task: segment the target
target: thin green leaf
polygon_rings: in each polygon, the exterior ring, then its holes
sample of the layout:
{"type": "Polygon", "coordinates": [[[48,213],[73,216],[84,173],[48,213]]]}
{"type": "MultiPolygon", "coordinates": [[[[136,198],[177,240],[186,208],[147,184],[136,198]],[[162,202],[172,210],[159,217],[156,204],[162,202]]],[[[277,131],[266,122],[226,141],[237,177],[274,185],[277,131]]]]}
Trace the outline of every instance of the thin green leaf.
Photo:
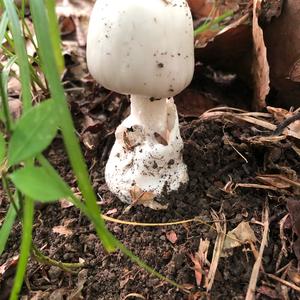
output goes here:
{"type": "MultiPolygon", "coordinates": [[[[10,234],[17,215],[17,213],[13,204],[11,202],[10,205],[5,217],[5,219],[1,227],[0,232],[0,256],[1,256],[5,249],[8,238],[10,234]]],[[[17,197],[15,197],[15,203],[19,208],[19,203],[17,197]]]]}
{"type": "Polygon", "coordinates": [[[42,202],[50,202],[58,200],[58,199],[68,197],[72,195],[71,191],[66,184],[57,173],[49,173],[45,167],[39,167],[27,166],[12,173],[9,177],[17,188],[23,193],[31,198],[36,199],[42,202]]]}
{"type": "Polygon", "coordinates": [[[22,87],[22,94],[24,113],[31,107],[31,96],[30,85],[31,87],[30,71],[27,54],[25,46],[25,43],[20,26],[18,15],[15,6],[14,1],[10,0],[3,0],[9,19],[9,24],[11,31],[14,43],[15,52],[17,57],[18,64],[20,68],[20,76],[22,87]]]}
{"type": "Polygon", "coordinates": [[[199,27],[194,30],[194,36],[196,36],[203,32],[204,32],[210,29],[214,26],[217,25],[228,17],[232,16],[235,13],[232,11],[228,11],[226,12],[220,16],[214,19],[209,22],[205,23],[199,27]]]}
{"type": "Polygon", "coordinates": [[[64,65],[64,60],[62,54],[60,44],[61,46],[60,32],[57,20],[57,15],[55,9],[56,4],[54,0],[46,0],[45,3],[47,9],[49,21],[50,39],[51,37],[52,45],[53,49],[57,67],[60,74],[64,71],[65,66],[64,65]]]}
{"type": "Polygon", "coordinates": [[[8,151],[8,158],[9,166],[11,166],[27,159],[34,157],[45,149],[49,145],[56,134],[58,125],[58,119],[56,113],[54,100],[47,100],[34,107],[21,117],[21,118],[17,123],[10,141],[8,151]]]}
{"type": "Polygon", "coordinates": [[[60,81],[58,67],[56,64],[53,48],[60,48],[59,44],[54,45],[52,41],[49,39],[50,33],[48,15],[45,9],[44,2],[39,0],[31,0],[30,3],[31,13],[35,29],[39,47],[39,52],[42,64],[42,68],[48,81],[52,98],[55,99],[57,107],[57,112],[60,116],[60,125],[66,148],[74,173],[77,178],[79,187],[85,200],[88,209],[94,217],[99,219],[99,225],[96,229],[98,235],[102,241],[105,248],[109,251],[115,251],[115,246],[111,238],[103,220],[100,214],[101,212],[97,204],[97,199],[90,182],[88,171],[76,135],[71,115],[65,97],[63,88],[60,81]]]}
{"type": "Polygon", "coordinates": [[[1,115],[0,117],[4,120],[6,124],[7,130],[10,133],[13,128],[13,123],[9,109],[8,99],[7,90],[9,76],[11,69],[14,64],[16,60],[16,56],[14,54],[7,62],[4,67],[2,72],[0,75],[0,80],[2,80],[0,83],[0,90],[1,110],[0,114],[3,114],[3,118],[1,115]]]}
{"type": "Polygon", "coordinates": [[[1,46],[7,29],[8,23],[8,18],[6,10],[2,15],[1,17],[0,28],[0,44],[1,46]]]}
{"type": "Polygon", "coordinates": [[[5,157],[6,151],[6,142],[4,137],[2,133],[0,131],[0,167],[5,157]]]}
{"type": "Polygon", "coordinates": [[[10,132],[12,128],[12,121],[9,109],[8,100],[6,89],[4,85],[3,74],[4,73],[0,72],[0,93],[1,107],[3,114],[4,119],[7,131],[10,132]]]}
{"type": "Polygon", "coordinates": [[[33,223],[34,207],[34,203],[30,198],[25,197],[24,201],[23,218],[23,223],[22,240],[20,250],[20,255],[16,274],[14,279],[14,283],[11,294],[9,300],[15,300],[19,299],[19,294],[21,290],[23,284],[23,280],[25,275],[27,263],[30,254],[32,239],[32,229],[33,223]]]}
{"type": "Polygon", "coordinates": [[[14,54],[7,62],[4,67],[2,73],[2,77],[3,85],[6,91],[7,91],[7,87],[9,75],[12,67],[16,61],[17,58],[14,54]]]}

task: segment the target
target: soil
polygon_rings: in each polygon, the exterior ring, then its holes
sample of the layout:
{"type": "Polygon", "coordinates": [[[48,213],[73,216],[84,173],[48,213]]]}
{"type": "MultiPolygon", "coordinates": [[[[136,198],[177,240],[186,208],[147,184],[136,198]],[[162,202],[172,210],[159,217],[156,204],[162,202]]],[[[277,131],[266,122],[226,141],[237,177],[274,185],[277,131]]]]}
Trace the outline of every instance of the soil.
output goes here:
{"type": "MultiPolygon", "coordinates": [[[[182,220],[199,217],[202,221],[182,225],[159,227],[145,227],[108,223],[108,228],[132,251],[157,271],[180,284],[185,284],[190,290],[190,296],[149,274],[133,263],[119,251],[112,254],[106,253],[98,240],[91,224],[75,207],[63,208],[61,203],[37,206],[34,230],[34,243],[47,255],[53,259],[65,262],[85,261],[86,267],[75,274],[66,273],[57,267],[40,264],[33,259],[30,260],[22,299],[115,299],[244,299],[255,259],[248,245],[236,248],[226,257],[220,259],[214,283],[210,295],[206,295],[203,288],[196,285],[194,267],[191,256],[197,252],[200,240],[208,239],[210,243],[207,260],[211,261],[214,246],[217,235],[212,218],[212,211],[225,214],[227,230],[232,230],[242,221],[249,222],[259,242],[262,237],[262,227],[259,223],[262,219],[262,212],[267,203],[270,209],[270,223],[269,242],[263,257],[263,266],[266,273],[274,274],[282,245],[279,235],[279,222],[287,213],[286,203],[290,199],[300,199],[292,189],[271,190],[248,188],[238,188],[234,191],[224,191],[225,185],[230,181],[237,183],[254,183],[256,174],[270,174],[294,171],[300,175],[300,160],[288,142],[282,142],[272,146],[252,145],[247,138],[258,134],[255,128],[245,123],[236,123],[223,119],[208,121],[181,118],[181,132],[185,144],[183,156],[188,167],[190,180],[186,188],[169,196],[169,206],[167,210],[156,211],[140,206],[132,207],[128,213],[124,212],[127,206],[114,197],[107,189],[103,176],[106,157],[101,154],[112,146],[111,134],[107,134],[92,151],[88,151],[83,147],[90,170],[91,178],[104,214],[116,218],[130,221],[158,223],[182,220]],[[54,226],[63,226],[71,231],[67,235],[59,234],[53,231],[54,226]],[[175,233],[176,241],[167,238],[175,233]]],[[[61,140],[57,138],[47,153],[49,159],[67,181],[76,189],[74,178],[70,170],[61,140]]],[[[267,277],[261,271],[257,287],[257,299],[282,299],[284,291],[281,285],[267,277]]],[[[16,225],[10,238],[7,250],[0,259],[0,265],[18,253],[21,227],[16,225]]],[[[292,230],[286,226],[287,252],[280,262],[280,268],[296,260],[292,247],[292,230]]],[[[1,299],[6,299],[12,280],[13,271],[5,277],[1,287],[1,299]]],[[[121,110],[115,107],[110,116],[106,109],[102,110],[113,124],[112,118],[119,119],[123,112],[127,113],[128,101],[121,110]]],[[[83,115],[73,110],[79,132],[84,127],[83,115]]],[[[288,289],[290,300],[299,297],[294,290],[288,289]]],[[[111,95],[116,102],[119,95],[111,95]]],[[[255,245],[259,249],[260,243],[255,245]]]]}

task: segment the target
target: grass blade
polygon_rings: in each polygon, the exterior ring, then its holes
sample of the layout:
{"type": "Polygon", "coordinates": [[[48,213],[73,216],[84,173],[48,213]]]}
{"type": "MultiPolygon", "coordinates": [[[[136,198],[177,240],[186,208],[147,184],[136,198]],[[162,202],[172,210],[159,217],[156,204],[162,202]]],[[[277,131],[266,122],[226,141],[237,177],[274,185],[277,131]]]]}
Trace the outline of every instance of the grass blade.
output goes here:
{"type": "Polygon", "coordinates": [[[29,197],[25,197],[24,201],[23,224],[23,228],[22,237],[19,260],[12,290],[9,300],[15,300],[19,299],[19,294],[21,290],[23,284],[23,280],[25,275],[27,263],[30,254],[32,239],[32,229],[33,223],[34,207],[34,203],[29,197]]]}
{"type": "Polygon", "coordinates": [[[55,58],[57,67],[60,75],[64,70],[64,59],[62,55],[61,48],[56,45],[61,45],[60,33],[55,10],[55,5],[56,5],[54,0],[46,0],[45,3],[47,9],[49,20],[49,24],[50,36],[52,43],[55,58]]]}
{"type": "Polygon", "coordinates": [[[14,42],[14,46],[15,52],[17,56],[17,60],[20,70],[20,77],[22,86],[22,90],[23,108],[25,113],[31,106],[31,96],[30,85],[31,87],[30,71],[27,54],[24,40],[20,26],[18,15],[15,8],[14,1],[10,0],[3,0],[8,16],[9,20],[9,26],[11,30],[14,42]]]}
{"type": "Polygon", "coordinates": [[[1,17],[0,28],[0,45],[2,45],[3,40],[7,29],[8,23],[8,18],[6,10],[2,15],[1,17]]]}
{"type": "MultiPolygon", "coordinates": [[[[63,88],[60,81],[58,68],[56,64],[53,47],[60,48],[60,45],[52,45],[53,41],[49,39],[50,34],[49,23],[49,17],[53,16],[53,13],[47,13],[45,9],[44,1],[38,0],[31,0],[30,3],[31,12],[35,29],[38,42],[42,68],[48,81],[52,98],[55,100],[57,107],[57,112],[61,120],[60,125],[69,159],[78,182],[78,185],[86,202],[87,207],[91,213],[96,217],[99,218],[101,226],[96,229],[98,234],[102,241],[105,248],[109,251],[115,250],[114,242],[111,238],[100,215],[101,212],[96,201],[96,196],[89,180],[89,176],[79,143],[75,134],[75,131],[71,115],[65,97],[63,88]]],[[[57,21],[55,15],[55,20],[51,20],[51,24],[57,21]]]]}
{"type": "MultiPolygon", "coordinates": [[[[0,257],[5,249],[6,245],[6,244],[17,215],[17,213],[13,204],[11,203],[7,212],[3,225],[1,226],[0,233],[0,257]]],[[[17,199],[17,197],[15,197],[15,204],[17,205],[17,209],[19,207],[19,203],[17,199]]]]}

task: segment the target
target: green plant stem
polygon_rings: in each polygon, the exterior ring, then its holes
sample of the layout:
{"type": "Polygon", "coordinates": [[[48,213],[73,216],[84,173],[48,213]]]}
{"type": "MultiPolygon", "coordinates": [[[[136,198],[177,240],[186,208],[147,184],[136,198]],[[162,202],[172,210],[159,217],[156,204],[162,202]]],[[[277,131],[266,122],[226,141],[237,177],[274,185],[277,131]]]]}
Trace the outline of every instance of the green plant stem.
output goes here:
{"type": "Polygon", "coordinates": [[[10,190],[8,185],[8,181],[6,175],[4,174],[2,174],[2,181],[3,189],[7,194],[8,198],[12,204],[16,212],[18,213],[18,211],[19,211],[17,206],[15,202],[12,194],[10,190]]]}
{"type": "Polygon", "coordinates": [[[25,197],[24,202],[23,223],[22,242],[21,240],[20,255],[16,275],[15,275],[13,288],[9,300],[17,300],[23,284],[23,279],[25,275],[27,263],[30,253],[32,238],[33,214],[34,216],[34,203],[32,199],[25,197]]]}
{"type": "MultiPolygon", "coordinates": [[[[105,248],[109,251],[116,250],[103,220],[101,217],[101,211],[97,204],[97,199],[90,182],[87,167],[85,163],[77,137],[76,137],[72,118],[68,107],[63,88],[61,84],[56,60],[54,55],[53,46],[49,38],[50,34],[49,29],[49,17],[46,13],[44,5],[40,0],[31,0],[30,3],[31,11],[38,41],[42,66],[44,72],[49,84],[49,88],[51,92],[51,96],[57,104],[57,111],[60,116],[61,124],[60,124],[65,146],[72,168],[77,179],[80,190],[86,202],[87,207],[94,217],[99,218],[100,226],[97,227],[96,230],[102,241],[105,248]]],[[[51,21],[56,23],[57,19],[51,21]]],[[[60,47],[60,45],[55,45],[56,47],[60,47]]],[[[49,1],[55,2],[52,0],[46,0],[49,1]]]]}
{"type": "Polygon", "coordinates": [[[51,257],[45,256],[33,243],[32,246],[32,253],[35,259],[39,262],[46,265],[54,266],[58,267],[64,271],[75,274],[79,273],[72,270],[71,269],[77,268],[81,268],[85,267],[85,264],[83,263],[66,263],[49,258],[51,257]]]}
{"type": "Polygon", "coordinates": [[[12,121],[9,109],[8,100],[7,94],[6,93],[4,89],[2,76],[2,72],[0,72],[0,97],[2,100],[3,111],[5,119],[5,123],[7,131],[10,133],[11,133],[12,127],[12,121]]]}

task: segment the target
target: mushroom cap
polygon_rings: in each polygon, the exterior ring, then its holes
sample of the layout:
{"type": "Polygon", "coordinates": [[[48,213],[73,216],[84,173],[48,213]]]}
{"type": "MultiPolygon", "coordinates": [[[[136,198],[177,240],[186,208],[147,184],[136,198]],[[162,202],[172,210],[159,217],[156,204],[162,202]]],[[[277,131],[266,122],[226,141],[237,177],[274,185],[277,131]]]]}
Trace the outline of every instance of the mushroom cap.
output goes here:
{"type": "Polygon", "coordinates": [[[102,85],[108,89],[124,94],[132,94],[156,98],[171,97],[183,90],[191,81],[194,70],[194,49],[193,22],[189,7],[185,0],[97,0],[90,19],[87,44],[87,61],[89,70],[93,77],[102,85]]]}

